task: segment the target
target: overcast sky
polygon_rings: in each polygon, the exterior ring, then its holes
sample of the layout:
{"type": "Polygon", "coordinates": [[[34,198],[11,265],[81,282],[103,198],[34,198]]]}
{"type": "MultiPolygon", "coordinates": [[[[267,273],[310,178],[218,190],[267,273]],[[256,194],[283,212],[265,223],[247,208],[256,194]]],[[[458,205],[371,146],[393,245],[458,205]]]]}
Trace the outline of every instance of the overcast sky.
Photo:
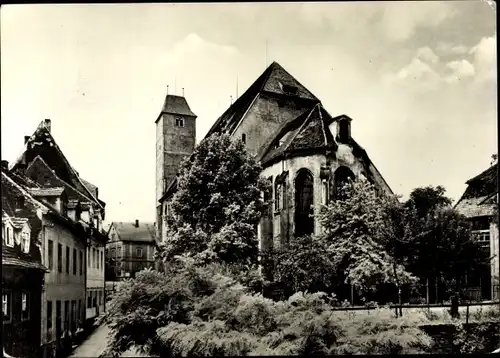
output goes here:
{"type": "Polygon", "coordinates": [[[54,137],[69,160],[82,177],[99,187],[100,198],[106,202],[107,221],[155,221],[155,121],[167,92],[180,94],[183,87],[190,107],[197,115],[197,139],[201,139],[236,94],[236,80],[238,76],[240,96],[273,60],[278,62],[319,98],[332,115],[346,114],[353,118],[352,135],[367,151],[372,160],[394,191],[405,196],[415,187],[442,184],[456,201],[465,189],[465,181],[486,169],[497,150],[497,92],[495,12],[489,4],[481,1],[425,2],[401,2],[205,4],[19,5],[1,6],[1,158],[12,162],[22,149],[24,135],[31,135],[40,121],[50,117],[54,137]]]}

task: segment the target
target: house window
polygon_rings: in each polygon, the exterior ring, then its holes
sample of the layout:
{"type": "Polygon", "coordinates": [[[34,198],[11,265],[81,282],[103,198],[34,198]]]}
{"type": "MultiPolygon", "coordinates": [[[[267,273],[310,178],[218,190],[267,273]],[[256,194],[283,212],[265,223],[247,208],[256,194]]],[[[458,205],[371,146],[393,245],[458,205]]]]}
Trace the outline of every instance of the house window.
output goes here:
{"type": "Polygon", "coordinates": [[[73,334],[76,330],[76,313],[77,315],[76,306],[76,300],[72,300],[71,303],[71,332],[73,332],[73,334]]]}
{"type": "Polygon", "coordinates": [[[12,317],[11,316],[11,292],[3,292],[2,295],[2,304],[3,322],[6,323],[11,322],[12,317]]]}
{"type": "Polygon", "coordinates": [[[28,320],[29,318],[29,293],[27,292],[22,292],[21,303],[21,319],[24,320],[28,320]]]}
{"type": "Polygon", "coordinates": [[[138,248],[137,247],[136,252],[137,257],[142,257],[143,255],[143,250],[142,248],[138,248]]]}
{"type": "Polygon", "coordinates": [[[87,308],[91,308],[92,306],[92,291],[88,291],[87,302],[87,308]]]}
{"type": "Polygon", "coordinates": [[[48,254],[48,265],[49,270],[52,270],[53,268],[53,242],[52,240],[48,240],[48,248],[47,246],[48,254]]]}
{"type": "Polygon", "coordinates": [[[184,127],[184,119],[181,117],[176,117],[175,120],[175,125],[178,127],[184,127]]]}
{"type": "Polygon", "coordinates": [[[334,176],[334,188],[335,196],[337,200],[345,200],[348,195],[348,190],[347,186],[355,177],[352,171],[348,167],[342,166],[335,171],[334,176]]]}
{"type": "Polygon", "coordinates": [[[113,248],[111,250],[111,257],[115,257],[116,255],[116,250],[117,249],[113,248]]]}
{"type": "Polygon", "coordinates": [[[242,135],[242,140],[243,144],[246,144],[246,135],[244,132],[242,135]]]}
{"type": "Polygon", "coordinates": [[[23,253],[29,253],[30,249],[30,233],[28,232],[22,232],[21,244],[21,248],[23,253]]]}
{"type": "Polygon", "coordinates": [[[69,274],[70,272],[70,250],[69,246],[66,246],[66,273],[69,274]]]}
{"type": "Polygon", "coordinates": [[[113,242],[115,239],[115,233],[112,233],[111,236],[113,242]]]}
{"type": "Polygon", "coordinates": [[[53,328],[52,313],[53,308],[52,305],[52,301],[47,301],[47,342],[51,342],[52,340],[52,332],[53,328]]]}
{"type": "Polygon", "coordinates": [[[61,302],[62,301],[58,300],[56,302],[56,339],[58,339],[61,337],[62,325],[61,305],[61,302]]]}
{"type": "Polygon", "coordinates": [[[64,304],[64,308],[65,312],[64,313],[64,329],[65,331],[69,331],[70,317],[70,301],[68,300],[66,300],[64,304]]]}
{"type": "Polygon", "coordinates": [[[58,244],[58,272],[61,273],[62,273],[62,244],[58,244]]]}
{"type": "Polygon", "coordinates": [[[120,247],[119,245],[117,248],[117,257],[121,257],[122,249],[121,245],[120,247]]]}
{"type": "Polygon", "coordinates": [[[97,250],[96,253],[96,268],[99,269],[100,260],[99,257],[100,252],[97,250]]]}
{"type": "Polygon", "coordinates": [[[80,251],[80,275],[83,275],[83,251],[80,251]]]}
{"type": "Polygon", "coordinates": [[[14,242],[13,233],[12,227],[8,226],[6,228],[6,245],[10,247],[12,247],[14,246],[14,242]]]}
{"type": "Polygon", "coordinates": [[[281,186],[276,180],[275,185],[275,210],[277,211],[281,209],[281,186]]]}
{"type": "Polygon", "coordinates": [[[73,275],[76,275],[77,273],[77,252],[75,248],[73,250],[73,275]]]}
{"type": "Polygon", "coordinates": [[[101,269],[104,270],[104,254],[101,250],[101,269]]]}

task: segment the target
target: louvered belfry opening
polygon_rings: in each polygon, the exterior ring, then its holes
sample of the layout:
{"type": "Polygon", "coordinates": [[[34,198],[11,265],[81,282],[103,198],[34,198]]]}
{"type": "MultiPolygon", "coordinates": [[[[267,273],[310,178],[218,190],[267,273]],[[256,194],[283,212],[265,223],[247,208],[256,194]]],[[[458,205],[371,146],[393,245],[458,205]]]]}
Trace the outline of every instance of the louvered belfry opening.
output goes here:
{"type": "Polygon", "coordinates": [[[295,181],[295,237],[299,237],[305,235],[312,234],[314,230],[313,205],[314,204],[313,195],[313,175],[307,170],[303,169],[298,174],[295,181]]]}

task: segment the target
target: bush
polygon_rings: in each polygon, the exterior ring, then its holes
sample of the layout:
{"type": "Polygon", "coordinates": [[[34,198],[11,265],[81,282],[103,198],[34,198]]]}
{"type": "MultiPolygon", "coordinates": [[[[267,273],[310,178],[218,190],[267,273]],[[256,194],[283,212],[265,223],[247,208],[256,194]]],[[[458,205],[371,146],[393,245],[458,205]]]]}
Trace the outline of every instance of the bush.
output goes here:
{"type": "MultiPolygon", "coordinates": [[[[362,313],[340,318],[338,312],[333,310],[331,303],[336,299],[324,293],[297,293],[284,301],[275,302],[260,295],[238,282],[242,278],[231,274],[231,270],[222,265],[196,266],[193,260],[183,259],[176,265],[168,267],[164,274],[149,270],[138,273],[136,278],[122,283],[113,298],[106,318],[112,331],[105,355],[116,356],[135,345],[141,353],[164,356],[247,355],[350,354],[385,354],[423,351],[429,344],[430,338],[416,327],[426,318],[422,315],[395,319],[393,313],[386,309],[372,309],[370,314],[362,313]]],[[[251,273],[242,277],[253,277],[251,273]]]]}

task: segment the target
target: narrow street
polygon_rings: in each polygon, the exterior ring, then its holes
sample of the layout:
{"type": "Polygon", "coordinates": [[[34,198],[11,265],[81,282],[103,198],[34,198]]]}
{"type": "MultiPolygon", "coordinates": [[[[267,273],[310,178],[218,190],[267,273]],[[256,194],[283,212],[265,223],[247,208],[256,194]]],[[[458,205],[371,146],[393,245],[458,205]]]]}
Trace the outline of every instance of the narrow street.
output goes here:
{"type": "MultiPolygon", "coordinates": [[[[108,340],[108,333],[111,331],[107,325],[102,325],[97,328],[88,338],[88,339],[75,349],[73,353],[70,356],[70,358],[78,358],[99,357],[103,353],[106,348],[108,340]]],[[[130,349],[122,354],[122,357],[147,357],[132,349],[130,349]]]]}

